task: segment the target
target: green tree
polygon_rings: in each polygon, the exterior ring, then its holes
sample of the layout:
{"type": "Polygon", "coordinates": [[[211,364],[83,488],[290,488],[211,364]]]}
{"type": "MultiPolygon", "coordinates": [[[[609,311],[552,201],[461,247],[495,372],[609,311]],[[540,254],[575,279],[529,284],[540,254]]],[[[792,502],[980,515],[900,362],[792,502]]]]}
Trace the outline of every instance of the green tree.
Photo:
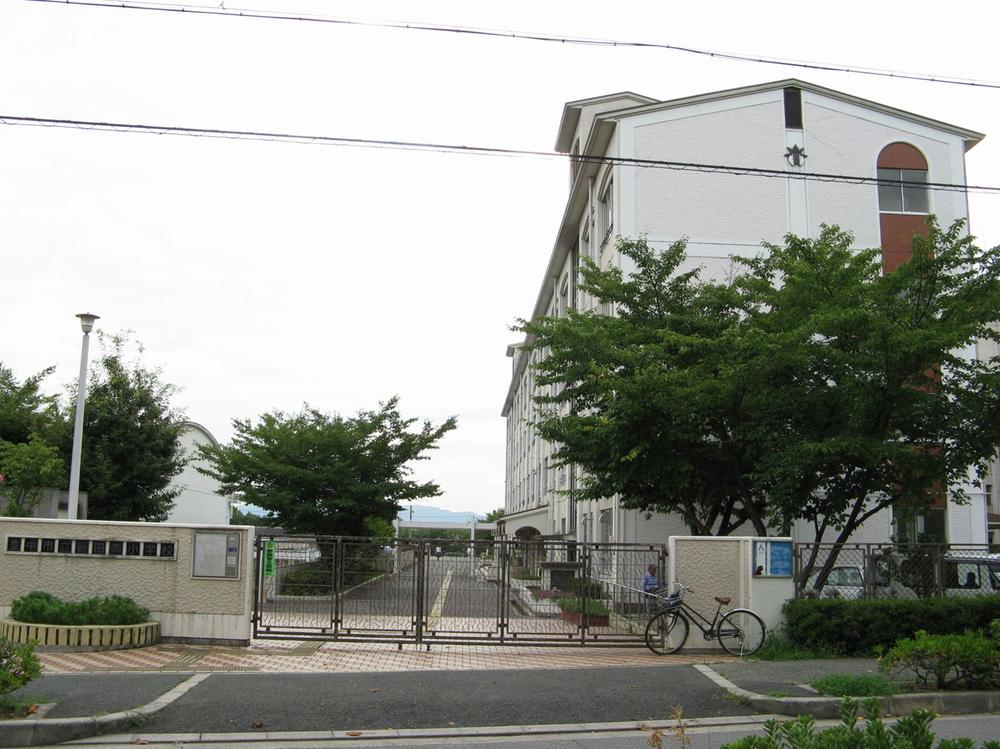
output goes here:
{"type": "Polygon", "coordinates": [[[234,504],[231,509],[230,525],[247,525],[267,527],[271,526],[272,522],[266,517],[257,514],[242,510],[234,504]]]}
{"type": "Polygon", "coordinates": [[[66,485],[65,467],[56,446],[65,423],[60,414],[56,398],[42,393],[41,383],[54,369],[50,367],[19,383],[12,370],[0,364],[0,513],[11,515],[29,515],[41,496],[43,489],[48,487],[59,488],[66,485]]]}
{"type": "Polygon", "coordinates": [[[792,237],[759,258],[737,260],[742,268],[732,283],[702,282],[696,272],[676,273],[684,259],[684,243],[656,252],[641,241],[620,243],[621,252],[636,264],[630,275],[585,264],[583,288],[616,307],[616,318],[571,311],[565,319],[542,318],[522,326],[531,344],[546,355],[537,368],[539,434],[557,444],[557,458],[586,469],[576,498],[620,495],[625,506],[681,513],[694,533],[730,533],[748,520],[761,535],[802,518],[813,523],[818,539],[844,540],[868,518],[889,506],[920,508],[974,470],[981,473],[1000,440],[1000,368],[997,361],[977,361],[966,353],[976,340],[998,338],[992,323],[1000,319],[1000,251],[978,249],[957,223],[944,232],[931,219],[926,237],[914,237],[913,258],[893,273],[883,275],[879,250],[854,251],[850,234],[827,226],[815,240],[792,237]]]}
{"type": "Polygon", "coordinates": [[[13,443],[0,440],[0,498],[7,500],[1,503],[2,513],[11,516],[29,516],[41,497],[43,488],[59,486],[65,477],[64,463],[57,448],[47,445],[32,434],[25,443],[13,443]]]}
{"type": "Polygon", "coordinates": [[[495,522],[505,517],[505,511],[503,507],[492,510],[487,513],[483,519],[487,522],[495,522]]]}
{"type": "MultiPolygon", "coordinates": [[[[755,473],[767,497],[771,521],[779,528],[800,517],[811,522],[817,536],[841,544],[867,519],[889,507],[918,512],[945,495],[955,502],[967,501],[961,486],[971,474],[982,477],[1000,442],[1000,359],[979,360],[973,355],[977,340],[997,340],[996,321],[1000,320],[1000,248],[980,250],[959,221],[943,231],[931,217],[926,234],[913,237],[912,258],[892,273],[883,274],[880,250],[853,251],[851,235],[827,226],[816,240],[789,237],[783,247],[769,246],[767,255],[743,262],[748,271],[739,282],[753,348],[744,369],[755,390],[754,412],[762,448],[755,473]]],[[[819,585],[836,559],[831,557],[820,572],[819,585]]]]}
{"type": "Polygon", "coordinates": [[[390,521],[397,515],[401,501],[440,495],[438,484],[411,480],[411,462],[427,459],[426,452],[435,448],[441,437],[457,425],[453,417],[436,426],[425,421],[419,429],[411,429],[417,419],[403,419],[398,410],[398,399],[394,397],[374,411],[362,411],[352,418],[326,414],[306,406],[294,415],[277,412],[262,414],[254,424],[249,420],[233,420],[235,435],[229,445],[198,447],[201,454],[211,466],[201,472],[220,480],[223,493],[241,496],[243,500],[267,510],[275,523],[292,533],[356,536],[371,534],[375,520],[390,521]]]}
{"type": "MultiPolygon", "coordinates": [[[[183,427],[182,415],[171,407],[170,401],[176,390],[175,386],[161,381],[159,371],[145,369],[138,356],[130,360],[127,352],[128,338],[121,334],[108,339],[101,337],[102,352],[91,367],[84,416],[81,468],[81,489],[88,492],[88,515],[91,519],[165,521],[179,490],[171,486],[172,479],[183,470],[185,461],[178,439],[183,427]]],[[[75,404],[75,389],[70,387],[70,396],[75,404]]],[[[71,442],[64,442],[68,451],[71,442]]]]}
{"type": "Polygon", "coordinates": [[[20,382],[15,377],[12,370],[0,363],[0,440],[16,444],[27,443],[33,434],[47,441],[53,441],[52,433],[63,420],[60,415],[55,397],[44,394],[41,390],[42,381],[54,371],[54,367],[50,367],[20,382]]]}
{"type": "Polygon", "coordinates": [[[575,491],[575,499],[596,499],[618,495],[626,508],[680,513],[694,534],[726,535],[750,521],[758,534],[766,533],[763,500],[756,492],[748,468],[757,459],[756,444],[739,436],[748,418],[743,407],[747,394],[729,341],[740,325],[738,297],[730,287],[700,282],[697,271],[677,273],[685,259],[685,241],[658,251],[641,241],[620,241],[619,250],[634,262],[636,270],[627,276],[618,268],[603,270],[585,260],[582,288],[616,307],[616,316],[570,310],[565,318],[542,318],[522,326],[532,346],[544,354],[536,369],[538,386],[535,421],[540,435],[556,445],[556,460],[586,469],[575,491]]]}

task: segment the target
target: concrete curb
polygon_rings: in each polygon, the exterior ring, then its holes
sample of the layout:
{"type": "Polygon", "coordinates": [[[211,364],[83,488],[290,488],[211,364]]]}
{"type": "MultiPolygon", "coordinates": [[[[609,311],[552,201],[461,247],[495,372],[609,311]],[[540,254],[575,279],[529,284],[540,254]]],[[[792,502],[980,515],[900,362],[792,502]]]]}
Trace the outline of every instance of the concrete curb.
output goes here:
{"type": "MultiPolygon", "coordinates": [[[[906,694],[877,698],[885,715],[903,715],[919,708],[927,709],[939,714],[964,714],[991,713],[1000,711],[1000,691],[956,691],[906,694]]],[[[820,719],[839,718],[842,698],[821,696],[811,697],[773,697],[756,693],[739,687],[707,666],[700,664],[693,664],[695,668],[706,676],[717,685],[761,711],[788,716],[810,715],[820,719]]]]}
{"type": "Polygon", "coordinates": [[[197,684],[206,679],[212,673],[200,673],[194,675],[153,701],[135,709],[98,716],[67,718],[41,718],[0,721],[0,747],[15,747],[58,743],[92,736],[132,725],[161,710],[175,701],[197,684]]]}
{"type": "MultiPolygon", "coordinates": [[[[666,730],[677,725],[673,719],[660,720],[589,723],[454,727],[444,728],[343,730],[333,731],[312,731],[154,734],[120,734],[90,741],[81,741],[81,745],[96,743],[103,745],[130,745],[139,738],[152,744],[227,743],[244,745],[259,742],[279,742],[284,745],[300,743],[339,741],[359,741],[416,740],[495,737],[500,738],[605,733],[626,733],[656,729],[666,730]]],[[[718,730],[736,726],[760,726],[772,716],[730,716],[683,719],[685,727],[692,732],[718,730]]]]}

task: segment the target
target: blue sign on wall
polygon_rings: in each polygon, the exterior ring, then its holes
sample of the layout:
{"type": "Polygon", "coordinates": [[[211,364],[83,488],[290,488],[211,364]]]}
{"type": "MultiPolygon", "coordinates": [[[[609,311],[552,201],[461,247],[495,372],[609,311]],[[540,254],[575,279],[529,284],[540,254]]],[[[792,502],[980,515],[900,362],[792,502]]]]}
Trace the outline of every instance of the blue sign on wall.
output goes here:
{"type": "Polygon", "coordinates": [[[792,552],[792,543],[788,541],[773,541],[757,540],[754,546],[754,576],[791,577],[793,573],[792,552]]]}

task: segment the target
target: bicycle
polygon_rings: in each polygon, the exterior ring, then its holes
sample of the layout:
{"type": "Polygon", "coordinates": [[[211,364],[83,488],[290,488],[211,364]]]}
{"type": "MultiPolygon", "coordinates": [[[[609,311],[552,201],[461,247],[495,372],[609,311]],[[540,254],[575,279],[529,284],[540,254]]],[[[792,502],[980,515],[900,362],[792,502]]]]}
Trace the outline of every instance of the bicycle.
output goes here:
{"type": "Polygon", "coordinates": [[[645,641],[648,648],[659,656],[674,653],[683,646],[688,636],[691,622],[700,629],[706,641],[717,639],[725,652],[739,656],[750,655],[761,647],[766,636],[765,624],[758,615],[748,609],[736,608],[721,614],[722,609],[732,601],[730,597],[715,597],[718,607],[711,621],[684,601],[684,594],[692,589],[677,582],[677,592],[667,595],[664,589],[653,594],[661,611],[652,617],[645,630],[645,641]]]}

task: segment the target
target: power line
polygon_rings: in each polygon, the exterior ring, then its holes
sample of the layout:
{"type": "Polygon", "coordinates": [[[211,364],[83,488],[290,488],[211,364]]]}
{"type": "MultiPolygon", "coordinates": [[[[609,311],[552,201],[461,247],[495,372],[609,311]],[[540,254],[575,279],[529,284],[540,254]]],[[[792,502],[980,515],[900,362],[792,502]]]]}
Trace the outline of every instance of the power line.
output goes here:
{"type": "Polygon", "coordinates": [[[210,7],[172,3],[107,1],[99,0],[27,0],[31,2],[126,10],[149,11],[329,24],[345,26],[421,31],[597,47],[612,47],[663,50],[726,60],[832,72],[836,72],[973,87],[1000,89],[1000,82],[830,63],[795,60],[714,50],[664,43],[628,41],[530,32],[503,31],[495,29],[394,21],[372,21],[307,14],[290,14],[261,10],[227,9],[222,2],[219,7],[210,7]]]}
{"type": "MultiPolygon", "coordinates": [[[[30,117],[0,114],[0,124],[65,128],[74,129],[217,138],[236,140],[273,141],[304,144],[414,151],[487,156],[570,160],[578,162],[711,173],[769,178],[785,178],[823,182],[833,182],[863,185],[878,185],[915,186],[912,182],[865,176],[773,169],[756,167],[649,159],[584,155],[569,156],[545,151],[393,140],[355,138],[275,132],[220,129],[30,117]]],[[[939,182],[926,182],[919,185],[932,190],[1000,194],[1000,187],[939,182]]]]}

